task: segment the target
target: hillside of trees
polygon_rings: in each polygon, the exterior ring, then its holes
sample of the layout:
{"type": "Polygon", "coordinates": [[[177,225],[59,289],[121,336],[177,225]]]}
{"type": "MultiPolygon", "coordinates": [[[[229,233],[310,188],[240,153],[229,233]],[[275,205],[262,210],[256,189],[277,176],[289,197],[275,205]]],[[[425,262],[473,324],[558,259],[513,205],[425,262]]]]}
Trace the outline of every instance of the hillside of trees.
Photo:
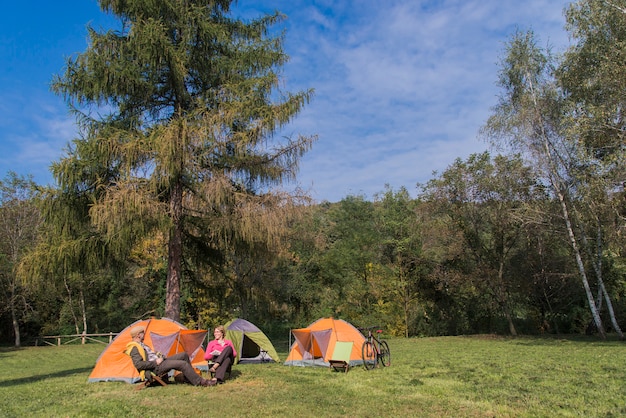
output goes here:
{"type": "Polygon", "coordinates": [[[417,198],[404,188],[382,190],[370,200],[356,194],[335,202],[310,202],[306,196],[274,188],[296,174],[298,159],[314,145],[315,137],[275,138],[275,133],[308,103],[313,91],[281,92],[277,70],[285,61],[281,38],[271,35],[270,27],[282,18],[278,13],[245,23],[229,16],[230,1],[144,4],[99,0],[103,10],[120,17],[120,31],[92,32],[88,50],[68,60],[65,72],[54,79],[53,87],[76,113],[81,132],[62,159],[51,166],[57,186],[44,188],[9,171],[0,183],[0,343],[21,346],[42,335],[119,331],[135,319],[166,316],[194,328],[209,328],[235,317],[247,318],[272,335],[287,335],[288,328],[304,326],[323,316],[342,318],[358,326],[381,325],[390,334],[405,337],[486,333],[508,334],[584,333],[621,335],[626,322],[626,151],[624,110],[626,102],[626,0],[581,0],[570,5],[565,16],[573,44],[562,56],[540,46],[533,32],[518,32],[507,42],[499,72],[500,99],[479,135],[494,146],[494,151],[457,159],[426,183],[417,185],[417,198]]]}

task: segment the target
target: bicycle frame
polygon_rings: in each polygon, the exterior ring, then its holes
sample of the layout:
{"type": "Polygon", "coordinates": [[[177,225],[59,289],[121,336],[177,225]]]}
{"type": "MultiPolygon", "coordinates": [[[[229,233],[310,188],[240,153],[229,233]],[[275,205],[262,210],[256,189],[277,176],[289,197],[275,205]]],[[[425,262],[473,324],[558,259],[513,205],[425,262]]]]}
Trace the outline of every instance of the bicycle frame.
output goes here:
{"type": "Polygon", "coordinates": [[[390,366],[390,354],[389,347],[386,341],[380,338],[382,331],[379,327],[371,327],[363,329],[367,331],[366,339],[362,347],[362,356],[364,367],[368,370],[378,367],[379,362],[384,367],[390,366]],[[379,336],[377,338],[371,331],[376,328],[376,332],[379,336]]]}

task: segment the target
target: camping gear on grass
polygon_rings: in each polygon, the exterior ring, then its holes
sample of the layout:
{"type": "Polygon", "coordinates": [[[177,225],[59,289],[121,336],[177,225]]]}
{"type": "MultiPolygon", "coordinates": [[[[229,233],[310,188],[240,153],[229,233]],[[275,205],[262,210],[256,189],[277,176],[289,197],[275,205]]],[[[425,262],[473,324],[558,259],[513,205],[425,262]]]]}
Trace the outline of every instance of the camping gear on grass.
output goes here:
{"type": "Polygon", "coordinates": [[[133,323],[120,332],[111,342],[100,355],[88,379],[89,382],[108,381],[124,381],[130,383],[137,383],[140,379],[139,373],[135,368],[130,357],[124,352],[128,343],[132,340],[130,330],[136,326],[145,326],[145,334],[144,343],[153,348],[155,352],[162,352],[166,357],[177,353],[186,352],[189,356],[192,366],[198,369],[207,369],[207,364],[204,358],[204,352],[202,344],[207,334],[207,330],[189,330],[180,323],[166,318],[154,319],[140,320],[133,323]]]}
{"type": "Polygon", "coordinates": [[[348,372],[350,367],[350,358],[354,342],[348,342],[336,341],[332,356],[329,360],[331,370],[348,372]]]}
{"type": "Polygon", "coordinates": [[[258,327],[246,320],[238,318],[227,323],[224,327],[226,331],[225,339],[231,340],[237,351],[237,356],[235,359],[235,364],[275,362],[280,362],[279,357],[272,343],[262,331],[258,327]]]}
{"type": "Polygon", "coordinates": [[[353,342],[348,362],[350,367],[363,364],[361,353],[361,349],[365,338],[359,330],[349,323],[340,319],[335,319],[331,317],[319,319],[306,328],[296,329],[291,330],[290,337],[290,352],[284,364],[294,366],[316,366],[329,367],[335,348],[336,342],[353,342]],[[295,341],[291,344],[292,336],[295,341]]]}

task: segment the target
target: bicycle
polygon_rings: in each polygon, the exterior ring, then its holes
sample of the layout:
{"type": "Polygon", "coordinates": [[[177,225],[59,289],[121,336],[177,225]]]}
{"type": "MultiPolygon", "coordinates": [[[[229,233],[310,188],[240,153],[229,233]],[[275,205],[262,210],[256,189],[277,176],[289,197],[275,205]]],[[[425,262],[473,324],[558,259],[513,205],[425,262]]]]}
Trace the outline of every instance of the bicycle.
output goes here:
{"type": "Polygon", "coordinates": [[[382,331],[379,327],[369,327],[367,328],[361,328],[362,331],[367,331],[366,339],[362,346],[362,358],[365,369],[370,370],[374,369],[379,363],[384,367],[390,366],[391,360],[390,350],[386,341],[380,338],[382,331]],[[376,338],[372,332],[375,328],[378,335],[376,338]]]}

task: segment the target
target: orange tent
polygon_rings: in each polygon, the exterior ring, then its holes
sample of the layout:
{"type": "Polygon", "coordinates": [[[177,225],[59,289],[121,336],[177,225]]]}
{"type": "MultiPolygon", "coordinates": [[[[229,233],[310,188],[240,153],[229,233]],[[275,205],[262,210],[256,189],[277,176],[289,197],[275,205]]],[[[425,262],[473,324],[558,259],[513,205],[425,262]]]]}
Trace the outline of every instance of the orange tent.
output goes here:
{"type": "Polygon", "coordinates": [[[292,336],[295,340],[291,345],[289,354],[284,364],[286,365],[305,366],[318,366],[329,367],[336,341],[347,342],[353,342],[350,358],[350,366],[363,365],[361,350],[365,338],[361,332],[349,323],[343,320],[331,318],[323,318],[314,322],[306,328],[291,330],[290,341],[292,336]]]}
{"type": "Polygon", "coordinates": [[[194,367],[202,369],[208,367],[204,357],[204,351],[202,344],[207,334],[207,330],[189,330],[178,322],[165,318],[161,319],[150,319],[137,321],[127,327],[116,336],[100,355],[89,377],[88,382],[109,381],[122,381],[133,383],[139,380],[139,374],[133,365],[129,356],[124,353],[127,343],[131,341],[130,329],[139,325],[146,327],[144,343],[167,356],[182,352],[187,352],[194,367]]]}

